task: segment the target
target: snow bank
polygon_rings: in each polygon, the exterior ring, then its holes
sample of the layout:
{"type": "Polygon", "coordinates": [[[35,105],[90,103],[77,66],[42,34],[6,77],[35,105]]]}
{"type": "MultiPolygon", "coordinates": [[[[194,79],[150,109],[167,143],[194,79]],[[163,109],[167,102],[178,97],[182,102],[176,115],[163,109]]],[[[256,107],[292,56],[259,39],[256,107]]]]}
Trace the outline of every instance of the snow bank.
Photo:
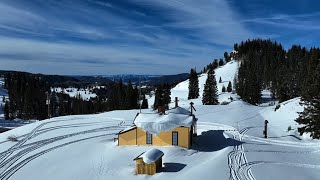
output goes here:
{"type": "Polygon", "coordinates": [[[164,154],[161,150],[153,148],[154,149],[151,149],[147,151],[141,155],[140,154],[140,158],[143,158],[144,163],[148,164],[156,162],[159,158],[161,158],[164,154]]]}
{"type": "Polygon", "coordinates": [[[179,114],[169,113],[164,115],[160,115],[156,113],[150,113],[148,114],[144,113],[140,113],[136,118],[134,122],[135,125],[152,134],[158,134],[161,132],[169,131],[177,127],[183,126],[188,127],[192,125],[193,120],[193,116],[183,114],[179,114]]]}

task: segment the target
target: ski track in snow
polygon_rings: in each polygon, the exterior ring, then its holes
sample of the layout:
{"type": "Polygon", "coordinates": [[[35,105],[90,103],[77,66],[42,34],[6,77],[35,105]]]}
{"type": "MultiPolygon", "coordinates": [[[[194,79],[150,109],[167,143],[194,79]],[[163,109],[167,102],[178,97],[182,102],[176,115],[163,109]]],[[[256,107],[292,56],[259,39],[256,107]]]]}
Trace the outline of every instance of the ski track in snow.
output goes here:
{"type": "Polygon", "coordinates": [[[249,164],[245,154],[245,152],[243,144],[243,138],[249,129],[253,128],[255,127],[247,127],[239,131],[233,127],[231,126],[221,124],[217,123],[207,122],[198,122],[198,127],[209,129],[219,130],[223,130],[233,136],[233,139],[238,141],[242,144],[234,146],[233,150],[228,154],[228,164],[230,171],[230,175],[229,179],[232,180],[255,180],[255,178],[252,173],[251,171],[251,167],[246,169],[243,167],[248,165],[249,164]]]}
{"type": "MultiPolygon", "coordinates": [[[[122,118],[121,121],[118,125],[114,126],[110,126],[81,131],[64,135],[41,140],[26,144],[26,142],[38,136],[54,130],[77,127],[90,126],[103,123],[110,123],[110,121],[102,122],[82,123],[70,124],[51,127],[40,129],[46,125],[53,123],[59,122],[63,121],[61,120],[46,122],[41,124],[32,129],[30,133],[25,134],[18,137],[18,139],[23,138],[17,142],[17,143],[5,151],[1,152],[0,155],[1,162],[0,163],[0,180],[5,180],[9,179],[12,175],[29,162],[38,157],[46,153],[58,148],[71,144],[90,139],[102,137],[107,136],[114,135],[117,133],[108,133],[100,135],[96,135],[91,137],[88,137],[67,142],[50,148],[45,149],[39,152],[28,157],[25,156],[32,153],[38,149],[57,142],[65,139],[80,135],[96,133],[109,131],[114,130],[119,130],[123,129],[125,122],[122,118]]],[[[3,141],[2,144],[9,141],[3,141]]],[[[72,119],[75,120],[82,120],[80,119],[72,119]]],[[[115,118],[108,118],[113,120],[115,118]]]]}
{"type": "Polygon", "coordinates": [[[245,128],[240,131],[235,131],[230,134],[232,134],[234,139],[242,143],[239,145],[234,146],[233,150],[228,154],[228,164],[230,171],[230,180],[243,180],[241,179],[250,180],[255,180],[255,178],[252,173],[250,169],[249,169],[246,171],[243,170],[242,166],[243,166],[248,163],[245,153],[244,147],[242,141],[243,141],[243,137],[245,134],[250,128],[245,128]]]}

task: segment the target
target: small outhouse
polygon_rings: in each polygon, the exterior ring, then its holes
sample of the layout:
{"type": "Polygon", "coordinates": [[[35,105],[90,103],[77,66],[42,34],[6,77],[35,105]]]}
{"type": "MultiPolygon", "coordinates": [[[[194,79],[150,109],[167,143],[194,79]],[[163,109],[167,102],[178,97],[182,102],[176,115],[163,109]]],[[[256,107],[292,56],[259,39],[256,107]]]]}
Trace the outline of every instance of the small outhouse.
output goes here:
{"type": "Polygon", "coordinates": [[[136,174],[144,174],[153,175],[161,171],[162,165],[162,158],[164,154],[161,150],[157,149],[153,148],[155,149],[151,149],[141,154],[133,160],[136,161],[136,174]]]}

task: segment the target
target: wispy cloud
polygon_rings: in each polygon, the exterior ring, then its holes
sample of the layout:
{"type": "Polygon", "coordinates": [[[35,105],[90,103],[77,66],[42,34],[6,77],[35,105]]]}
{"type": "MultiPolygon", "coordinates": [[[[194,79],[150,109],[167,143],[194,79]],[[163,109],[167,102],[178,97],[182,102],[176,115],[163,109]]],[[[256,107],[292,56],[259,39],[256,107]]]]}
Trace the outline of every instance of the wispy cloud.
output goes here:
{"type": "Polygon", "coordinates": [[[17,0],[0,2],[0,16],[4,14],[0,20],[0,35],[8,37],[2,37],[2,42],[0,46],[0,64],[2,68],[11,69],[30,70],[34,72],[66,74],[95,74],[118,73],[146,73],[167,74],[187,72],[190,67],[197,66],[201,68],[217,56],[222,56],[221,52],[232,46],[232,43],[247,37],[251,34],[239,23],[233,20],[234,16],[228,4],[223,0],[204,0],[197,2],[189,0],[183,1],[139,1],[133,0],[123,4],[117,2],[98,0],[78,1],[74,3],[67,1],[60,2],[49,0],[45,2],[33,3],[17,0]],[[234,22],[223,26],[223,22],[230,22],[234,22]],[[225,14],[220,18],[216,18],[220,14],[225,14]],[[71,70],[65,71],[68,66],[71,70]],[[86,69],[85,73],[80,69],[86,69]],[[237,27],[237,31],[232,30],[237,27]]]}
{"type": "Polygon", "coordinates": [[[320,12],[312,12],[314,13],[296,14],[280,14],[274,15],[270,17],[264,17],[249,19],[241,20],[241,22],[250,23],[254,23],[270,25],[287,28],[290,29],[294,28],[294,29],[310,31],[318,30],[320,29],[320,25],[316,24],[315,21],[319,21],[320,22],[318,19],[320,18],[320,12]],[[312,18],[316,18],[317,19],[311,21],[312,18]]]}
{"type": "Polygon", "coordinates": [[[4,0],[0,2],[0,69],[24,70],[36,72],[59,74],[108,74],[129,73],[170,74],[184,72],[188,72],[190,67],[201,68],[217,57],[221,57],[226,50],[230,51],[234,43],[254,37],[273,37],[281,40],[285,35],[287,42],[294,41],[294,38],[278,30],[286,27],[300,31],[317,31],[320,27],[314,23],[320,14],[316,12],[306,14],[278,12],[257,17],[255,12],[246,17],[241,10],[236,10],[234,4],[235,0],[172,0],[168,1],[160,0],[129,0],[125,1],[109,0],[77,0],[73,1],[63,0],[59,1],[51,0],[42,1],[4,0]]]}

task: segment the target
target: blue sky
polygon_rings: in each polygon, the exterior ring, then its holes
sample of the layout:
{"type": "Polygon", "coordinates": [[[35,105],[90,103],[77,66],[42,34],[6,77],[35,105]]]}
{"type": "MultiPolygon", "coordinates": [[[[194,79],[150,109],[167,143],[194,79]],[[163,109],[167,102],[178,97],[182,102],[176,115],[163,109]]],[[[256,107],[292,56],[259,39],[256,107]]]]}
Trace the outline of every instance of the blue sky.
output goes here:
{"type": "Polygon", "coordinates": [[[76,75],[138,74],[172,74],[188,72],[191,67],[195,67],[200,70],[214,59],[222,57],[224,52],[232,50],[233,44],[249,38],[270,38],[283,44],[286,49],[293,44],[300,44],[308,47],[319,46],[320,34],[320,2],[316,0],[195,0],[27,0],[1,0],[0,5],[0,70],[16,70],[49,74],[76,75]]]}

